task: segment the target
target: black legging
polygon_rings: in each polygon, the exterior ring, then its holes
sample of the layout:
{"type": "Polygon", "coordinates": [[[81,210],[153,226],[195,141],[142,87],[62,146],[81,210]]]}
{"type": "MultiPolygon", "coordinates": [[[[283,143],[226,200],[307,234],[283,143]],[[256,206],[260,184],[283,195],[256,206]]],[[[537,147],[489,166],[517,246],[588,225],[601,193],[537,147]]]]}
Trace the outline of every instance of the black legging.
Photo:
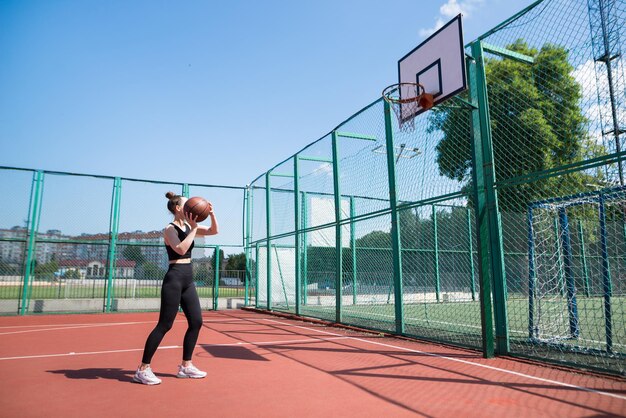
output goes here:
{"type": "Polygon", "coordinates": [[[192,264],[171,264],[163,282],[161,294],[161,309],[158,323],[148,337],[146,342],[142,360],[143,364],[149,364],[164,336],[171,328],[176,317],[179,305],[181,306],[188,322],[188,328],[184,337],[183,350],[183,361],[191,360],[193,352],[202,324],[201,308],[193,278],[192,264]]]}

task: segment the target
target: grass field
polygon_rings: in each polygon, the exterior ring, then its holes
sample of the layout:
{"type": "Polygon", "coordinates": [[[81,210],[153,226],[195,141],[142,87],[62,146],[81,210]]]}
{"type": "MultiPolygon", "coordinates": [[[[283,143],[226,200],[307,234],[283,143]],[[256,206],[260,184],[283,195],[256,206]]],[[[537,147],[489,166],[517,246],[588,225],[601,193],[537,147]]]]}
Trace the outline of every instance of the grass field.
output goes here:
{"type": "MultiPolygon", "coordinates": [[[[30,292],[30,299],[69,299],[92,298],[102,298],[105,294],[105,288],[101,285],[76,285],[52,284],[44,286],[32,286],[30,292]]],[[[161,284],[160,284],[153,286],[120,286],[114,287],[114,297],[121,298],[160,298],[161,284]]],[[[17,299],[21,298],[21,286],[13,285],[0,286],[0,299],[17,299]]],[[[243,297],[245,294],[245,287],[229,287],[221,286],[218,291],[218,297],[243,297]]],[[[213,297],[213,285],[208,286],[197,286],[197,290],[200,297],[204,298],[213,297]]]]}
{"type": "MultiPolygon", "coordinates": [[[[404,318],[405,326],[423,330],[428,330],[428,334],[454,334],[474,339],[481,336],[480,302],[451,302],[447,303],[434,303],[404,304],[404,318]]],[[[597,297],[579,297],[577,301],[580,335],[576,338],[568,339],[569,319],[566,305],[562,303],[557,309],[552,308],[550,317],[541,319],[539,326],[543,333],[542,338],[548,342],[595,350],[604,350],[606,346],[606,339],[603,298],[597,297]]],[[[343,305],[342,312],[346,323],[363,324],[376,329],[394,329],[395,313],[393,304],[364,304],[362,305],[343,305]]],[[[509,334],[512,340],[523,341],[528,340],[528,299],[510,299],[507,304],[509,334]]],[[[626,352],[626,297],[614,297],[612,303],[613,336],[612,340],[614,351],[626,352]]],[[[308,305],[302,307],[303,314],[313,316],[328,317],[334,315],[334,306],[324,306],[308,305]]]]}

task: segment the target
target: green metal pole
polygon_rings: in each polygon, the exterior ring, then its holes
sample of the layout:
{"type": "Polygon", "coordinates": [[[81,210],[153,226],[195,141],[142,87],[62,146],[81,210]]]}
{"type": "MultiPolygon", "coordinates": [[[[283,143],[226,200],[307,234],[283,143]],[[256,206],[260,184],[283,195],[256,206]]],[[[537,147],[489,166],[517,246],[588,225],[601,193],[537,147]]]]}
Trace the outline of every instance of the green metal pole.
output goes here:
{"type": "MultiPolygon", "coordinates": [[[[190,196],[189,188],[189,184],[185,183],[182,184],[181,196],[186,197],[184,198],[189,198],[190,196]]],[[[181,312],[183,311],[181,306],[179,306],[179,312],[181,312]]]]}
{"type": "Polygon", "coordinates": [[[300,316],[301,296],[301,258],[300,254],[301,248],[301,238],[300,236],[301,214],[299,184],[299,156],[297,153],[294,157],[294,216],[295,238],[295,314],[300,316]]]}
{"type": "MultiPolygon", "coordinates": [[[[481,42],[477,41],[471,44],[472,54],[475,60],[473,71],[475,85],[472,87],[478,107],[477,111],[473,111],[474,143],[474,170],[480,178],[476,184],[478,194],[477,209],[477,220],[479,220],[483,263],[481,286],[481,295],[485,300],[490,299],[491,281],[493,285],[495,332],[495,347],[498,354],[504,355],[509,353],[509,337],[506,304],[506,277],[504,265],[504,257],[497,192],[495,188],[495,172],[489,110],[485,67],[481,42]],[[475,135],[477,128],[480,135],[475,135]]],[[[486,316],[491,314],[491,302],[485,306],[483,324],[488,325],[486,316]]],[[[494,355],[486,349],[484,355],[488,357],[494,355]]]]}
{"type": "Polygon", "coordinates": [[[433,236],[433,244],[434,248],[433,255],[435,277],[435,281],[436,301],[440,303],[440,294],[441,290],[440,285],[439,257],[438,244],[438,232],[437,217],[436,206],[432,205],[433,236]]]}
{"type": "Polygon", "coordinates": [[[260,308],[259,301],[258,293],[259,289],[259,245],[258,241],[255,245],[255,258],[256,262],[255,275],[255,307],[260,308]]]}
{"type": "Polygon", "coordinates": [[[383,101],[384,107],[385,132],[389,190],[389,195],[391,214],[391,238],[393,262],[394,284],[395,325],[397,334],[404,334],[403,299],[401,250],[400,229],[397,205],[396,180],[396,172],[393,131],[392,126],[391,107],[387,101],[383,101]]]}
{"type": "MultiPolygon", "coordinates": [[[[356,227],[355,222],[351,219],[350,226],[350,238],[352,253],[351,251],[352,259],[352,263],[353,301],[353,305],[357,305],[357,264],[356,241],[356,227]]],[[[350,216],[353,220],[356,215],[355,200],[352,195],[350,198],[350,216]]]]}
{"type": "Polygon", "coordinates": [[[31,189],[31,197],[29,211],[28,235],[27,254],[24,275],[24,280],[22,292],[22,297],[19,314],[24,316],[28,309],[30,290],[30,279],[34,272],[33,265],[34,265],[36,246],[36,237],[38,233],[38,229],[41,210],[41,203],[43,192],[44,173],[40,170],[33,173],[33,179],[31,189]]]}
{"type": "Polygon", "coordinates": [[[471,275],[471,288],[472,300],[475,301],[476,299],[475,274],[475,271],[473,259],[473,236],[472,229],[473,231],[471,220],[471,211],[469,207],[467,209],[467,223],[468,227],[469,247],[469,259],[471,275]]]}
{"type": "Polygon", "coordinates": [[[342,249],[341,212],[341,198],[339,174],[339,161],[338,140],[337,133],[333,130],[332,135],[333,178],[334,192],[335,220],[335,242],[336,240],[335,255],[336,258],[335,263],[336,268],[335,270],[336,316],[336,323],[342,323],[342,274],[343,270],[342,259],[342,249]]]}
{"type": "Polygon", "coordinates": [[[244,306],[249,306],[249,285],[251,277],[250,270],[250,229],[251,199],[250,188],[246,187],[244,194],[244,223],[245,227],[244,232],[245,260],[244,293],[244,306]]]}
{"type": "Polygon", "coordinates": [[[110,238],[108,256],[107,287],[106,298],[104,310],[106,312],[111,312],[113,295],[113,281],[116,270],[117,263],[116,260],[116,248],[118,235],[121,193],[122,181],[120,177],[115,177],[113,187],[112,199],[110,217],[110,238]]]}
{"type": "Polygon", "coordinates": [[[267,259],[266,263],[267,281],[267,310],[271,310],[271,290],[272,292],[271,284],[272,272],[271,249],[271,197],[271,171],[269,171],[265,174],[266,184],[266,255],[267,259]]]}
{"type": "Polygon", "coordinates": [[[306,227],[308,223],[308,214],[307,193],[302,191],[302,210],[303,214],[302,219],[302,223],[304,231],[302,236],[303,246],[303,250],[302,263],[303,267],[302,272],[303,290],[303,304],[307,306],[308,286],[308,253],[307,236],[306,227]]]}
{"type": "Polygon", "coordinates": [[[218,310],[219,286],[219,280],[220,276],[219,272],[221,259],[221,254],[220,247],[219,245],[215,247],[214,266],[214,278],[213,301],[213,306],[214,310],[218,310]]]}
{"type": "Polygon", "coordinates": [[[475,216],[477,227],[478,260],[480,287],[479,299],[480,303],[482,340],[482,346],[483,356],[487,358],[493,358],[495,352],[494,345],[495,339],[493,329],[493,311],[491,295],[490,263],[489,254],[489,228],[487,220],[487,203],[481,137],[481,116],[478,107],[478,85],[485,86],[484,70],[477,71],[476,61],[466,60],[470,98],[473,104],[477,105],[471,112],[471,120],[472,140],[471,144],[472,158],[472,174],[475,216]]]}

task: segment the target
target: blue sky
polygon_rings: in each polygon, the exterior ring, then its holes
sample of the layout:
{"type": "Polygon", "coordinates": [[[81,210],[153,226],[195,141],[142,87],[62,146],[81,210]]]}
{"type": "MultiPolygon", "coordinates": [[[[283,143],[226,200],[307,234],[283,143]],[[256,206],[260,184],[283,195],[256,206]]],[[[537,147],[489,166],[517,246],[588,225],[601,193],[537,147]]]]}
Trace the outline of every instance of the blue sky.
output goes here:
{"type": "Polygon", "coordinates": [[[463,11],[466,43],[533,2],[529,0],[363,1],[318,0],[314,1],[169,1],[151,0],[71,1],[1,0],[0,11],[0,165],[159,180],[243,186],[279,162],[325,134],[356,111],[378,98],[382,88],[397,81],[397,60],[420,43],[436,27],[463,11]]]}

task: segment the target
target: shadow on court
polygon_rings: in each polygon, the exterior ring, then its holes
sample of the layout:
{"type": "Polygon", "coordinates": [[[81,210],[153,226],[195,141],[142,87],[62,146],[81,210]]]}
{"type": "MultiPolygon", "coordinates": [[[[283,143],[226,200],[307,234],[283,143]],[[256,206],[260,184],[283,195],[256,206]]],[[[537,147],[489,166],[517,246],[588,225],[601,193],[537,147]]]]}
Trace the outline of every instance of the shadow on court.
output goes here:
{"type": "Polygon", "coordinates": [[[253,351],[241,346],[220,346],[202,345],[202,348],[208,353],[214,357],[241,360],[264,361],[269,361],[269,360],[258,354],[253,351]]]}
{"type": "MultiPolygon", "coordinates": [[[[88,369],[64,370],[49,370],[48,373],[59,374],[64,374],[67,379],[85,379],[89,380],[102,379],[115,380],[123,382],[133,382],[133,376],[136,370],[126,370],[118,368],[86,368],[88,369]]],[[[161,377],[177,377],[173,374],[161,373],[155,373],[156,376],[161,377]]]]}

